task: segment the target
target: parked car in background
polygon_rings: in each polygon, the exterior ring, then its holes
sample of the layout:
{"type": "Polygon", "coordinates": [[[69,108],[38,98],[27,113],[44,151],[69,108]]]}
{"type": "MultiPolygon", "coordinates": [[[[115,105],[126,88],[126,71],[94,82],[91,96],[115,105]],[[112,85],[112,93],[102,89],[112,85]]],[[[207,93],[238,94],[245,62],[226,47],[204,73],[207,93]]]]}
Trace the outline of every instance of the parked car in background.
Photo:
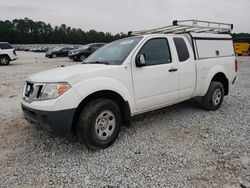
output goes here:
{"type": "Polygon", "coordinates": [[[105,45],[105,43],[91,43],[86,45],[85,45],[77,49],[73,50],[69,52],[68,56],[71,60],[78,61],[83,61],[90,55],[99,48],[105,45]]]}
{"type": "Polygon", "coordinates": [[[64,57],[67,57],[69,52],[69,51],[73,50],[73,48],[67,47],[57,47],[59,48],[54,48],[48,51],[46,51],[48,52],[44,55],[49,58],[64,57]]]}
{"type": "Polygon", "coordinates": [[[16,60],[17,59],[17,55],[15,49],[7,42],[0,42],[0,65],[7,65],[11,62],[10,61],[16,60]]]}

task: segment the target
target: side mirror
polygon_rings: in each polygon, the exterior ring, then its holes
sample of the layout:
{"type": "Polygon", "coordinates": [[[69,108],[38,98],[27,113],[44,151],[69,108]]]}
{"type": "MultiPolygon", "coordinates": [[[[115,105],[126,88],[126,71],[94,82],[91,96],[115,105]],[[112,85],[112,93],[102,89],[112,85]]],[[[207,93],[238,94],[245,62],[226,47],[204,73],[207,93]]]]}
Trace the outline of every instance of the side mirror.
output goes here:
{"type": "Polygon", "coordinates": [[[146,65],[146,59],[144,54],[139,54],[136,59],[136,65],[137,67],[141,67],[146,65]]]}

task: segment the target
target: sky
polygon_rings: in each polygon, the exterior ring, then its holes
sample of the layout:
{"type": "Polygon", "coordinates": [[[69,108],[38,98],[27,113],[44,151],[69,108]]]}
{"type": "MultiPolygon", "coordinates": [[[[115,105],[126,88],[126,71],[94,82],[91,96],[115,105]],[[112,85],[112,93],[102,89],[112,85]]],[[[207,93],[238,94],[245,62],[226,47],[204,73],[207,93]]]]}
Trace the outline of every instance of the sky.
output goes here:
{"type": "Polygon", "coordinates": [[[64,24],[71,27],[80,28],[85,31],[92,29],[99,31],[115,33],[123,32],[126,33],[129,31],[148,29],[171,25],[173,20],[193,19],[231,23],[235,24],[233,32],[245,32],[250,33],[250,0],[165,0],[0,0],[0,20],[9,20],[18,19],[26,17],[36,21],[43,21],[52,25],[52,26],[64,24]]]}

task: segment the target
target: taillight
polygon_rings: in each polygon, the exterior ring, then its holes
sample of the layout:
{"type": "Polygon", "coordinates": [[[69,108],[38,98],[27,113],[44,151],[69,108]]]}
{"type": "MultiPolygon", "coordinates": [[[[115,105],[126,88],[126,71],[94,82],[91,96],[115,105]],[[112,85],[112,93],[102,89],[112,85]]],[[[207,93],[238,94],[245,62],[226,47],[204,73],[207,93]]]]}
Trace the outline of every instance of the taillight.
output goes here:
{"type": "Polygon", "coordinates": [[[238,70],[238,62],[236,58],[235,60],[235,72],[239,71],[238,70]]]}
{"type": "Polygon", "coordinates": [[[17,50],[13,49],[13,54],[16,55],[16,51],[17,50]]]}

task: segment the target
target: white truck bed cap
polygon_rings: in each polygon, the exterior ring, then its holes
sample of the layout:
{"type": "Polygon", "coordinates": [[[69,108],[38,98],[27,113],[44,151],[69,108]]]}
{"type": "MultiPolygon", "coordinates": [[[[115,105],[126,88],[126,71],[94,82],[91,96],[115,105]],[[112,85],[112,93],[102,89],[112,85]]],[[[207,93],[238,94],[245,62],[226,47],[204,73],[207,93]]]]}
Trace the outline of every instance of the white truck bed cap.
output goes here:
{"type": "Polygon", "coordinates": [[[232,39],[231,35],[227,34],[220,34],[206,33],[189,33],[191,34],[193,38],[211,38],[226,39],[232,39]]]}

